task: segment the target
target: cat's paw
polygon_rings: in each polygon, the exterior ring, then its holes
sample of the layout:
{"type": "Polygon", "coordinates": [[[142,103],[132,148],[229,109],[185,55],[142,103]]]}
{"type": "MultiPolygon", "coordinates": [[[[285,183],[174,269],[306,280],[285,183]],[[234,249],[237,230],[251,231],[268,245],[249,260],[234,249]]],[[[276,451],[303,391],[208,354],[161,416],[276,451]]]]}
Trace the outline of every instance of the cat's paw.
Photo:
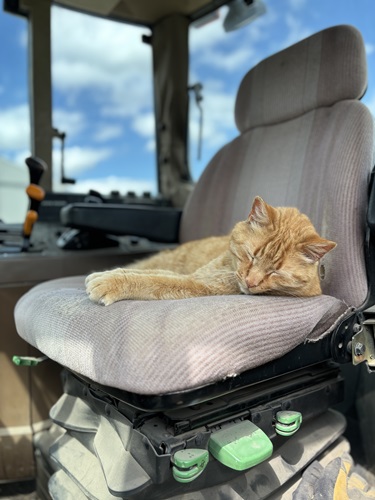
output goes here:
{"type": "Polygon", "coordinates": [[[124,293],[124,284],[125,278],[124,273],[122,273],[117,270],[112,271],[98,272],[88,275],[85,281],[86,291],[91,301],[107,306],[123,299],[127,298],[124,293]]]}

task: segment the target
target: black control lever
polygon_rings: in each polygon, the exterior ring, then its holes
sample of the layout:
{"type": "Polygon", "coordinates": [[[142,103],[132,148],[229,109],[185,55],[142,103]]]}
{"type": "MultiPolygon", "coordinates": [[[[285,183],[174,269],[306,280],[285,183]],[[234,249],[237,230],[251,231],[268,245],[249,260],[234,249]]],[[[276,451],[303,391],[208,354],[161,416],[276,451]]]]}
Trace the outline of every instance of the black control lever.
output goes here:
{"type": "Polygon", "coordinates": [[[47,169],[47,164],[39,158],[35,157],[28,157],[25,161],[29,171],[30,179],[30,183],[26,190],[26,192],[29,198],[29,209],[27,213],[23,227],[23,242],[21,251],[27,251],[29,247],[31,233],[34,225],[38,218],[39,207],[45,196],[45,191],[39,184],[41,178],[43,174],[47,169]]]}
{"type": "Polygon", "coordinates": [[[45,191],[39,184],[41,178],[43,174],[47,169],[47,164],[42,160],[36,157],[27,157],[25,162],[29,170],[29,174],[30,182],[26,189],[26,193],[29,198],[29,206],[22,229],[22,236],[23,240],[21,245],[17,245],[12,243],[4,243],[2,247],[0,247],[0,253],[16,253],[28,251],[30,244],[30,239],[33,227],[38,218],[38,214],[41,202],[42,202],[45,196],[45,191]]]}
{"type": "Polygon", "coordinates": [[[25,162],[29,170],[30,181],[30,185],[31,184],[39,185],[40,180],[43,174],[47,169],[47,164],[42,160],[36,157],[30,157],[26,158],[25,162]]]}

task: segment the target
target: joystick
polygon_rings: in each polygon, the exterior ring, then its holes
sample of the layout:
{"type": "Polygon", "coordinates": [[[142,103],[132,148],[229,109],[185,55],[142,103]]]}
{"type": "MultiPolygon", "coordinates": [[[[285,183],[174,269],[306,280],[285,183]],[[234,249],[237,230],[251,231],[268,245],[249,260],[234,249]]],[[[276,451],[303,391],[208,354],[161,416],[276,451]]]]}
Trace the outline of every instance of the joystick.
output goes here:
{"type": "Polygon", "coordinates": [[[29,170],[29,174],[30,182],[26,189],[26,193],[29,199],[29,207],[22,228],[22,244],[16,244],[12,242],[3,242],[0,248],[0,253],[14,253],[27,252],[30,246],[30,239],[34,225],[38,218],[38,214],[41,202],[42,202],[45,196],[44,190],[39,184],[41,178],[43,174],[47,169],[46,162],[34,156],[26,158],[25,162],[29,170]]]}
{"type": "Polygon", "coordinates": [[[29,198],[29,208],[27,212],[23,227],[23,242],[21,251],[27,251],[30,244],[30,238],[33,227],[38,218],[39,207],[45,196],[45,191],[39,184],[41,178],[43,174],[47,169],[46,163],[42,160],[36,157],[27,157],[25,162],[29,170],[30,179],[30,183],[26,189],[26,192],[29,198]]]}

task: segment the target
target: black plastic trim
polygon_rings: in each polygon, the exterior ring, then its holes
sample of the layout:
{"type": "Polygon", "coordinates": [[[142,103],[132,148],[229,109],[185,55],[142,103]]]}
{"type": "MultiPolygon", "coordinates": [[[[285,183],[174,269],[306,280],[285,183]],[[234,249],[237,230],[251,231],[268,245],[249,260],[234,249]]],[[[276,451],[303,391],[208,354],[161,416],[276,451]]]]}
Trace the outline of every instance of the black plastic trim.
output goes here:
{"type": "Polygon", "coordinates": [[[268,380],[284,374],[325,361],[332,360],[331,347],[331,334],[318,342],[299,345],[281,358],[233,377],[187,391],[157,395],[145,395],[133,393],[100,384],[74,372],[76,377],[85,381],[92,387],[128,404],[133,407],[142,411],[165,411],[201,403],[262,381],[268,380]]]}
{"type": "Polygon", "coordinates": [[[370,176],[368,196],[368,205],[366,219],[367,227],[365,245],[365,257],[368,287],[368,294],[364,304],[361,308],[362,311],[374,305],[375,303],[375,181],[374,183],[375,175],[375,167],[370,176]]]}
{"type": "Polygon", "coordinates": [[[70,228],[89,230],[120,236],[125,235],[141,237],[147,238],[152,241],[164,243],[177,243],[179,236],[179,228],[182,210],[170,207],[142,206],[126,204],[94,203],[74,203],[66,206],[61,209],[60,216],[62,224],[70,228]]]}
{"type": "Polygon", "coordinates": [[[3,10],[6,12],[22,16],[23,17],[28,17],[28,13],[27,11],[20,8],[20,4],[19,0],[4,0],[3,3],[3,10]]]}

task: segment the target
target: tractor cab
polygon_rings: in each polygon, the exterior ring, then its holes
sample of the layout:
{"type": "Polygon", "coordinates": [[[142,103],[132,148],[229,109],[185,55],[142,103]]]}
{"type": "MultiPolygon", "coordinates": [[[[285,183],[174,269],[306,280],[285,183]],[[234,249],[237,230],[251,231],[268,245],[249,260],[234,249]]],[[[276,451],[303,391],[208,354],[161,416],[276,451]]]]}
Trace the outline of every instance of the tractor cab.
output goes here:
{"type": "MultiPolygon", "coordinates": [[[[375,272],[374,263],[375,198],[373,184],[374,148],[373,118],[366,100],[371,48],[358,27],[342,19],[298,37],[292,34],[292,16],[286,17],[289,36],[283,46],[255,58],[245,44],[261,40],[280,14],[271,1],[227,1],[162,2],[123,0],[100,5],[79,0],[15,2],[4,0],[4,13],[25,16],[28,26],[31,152],[25,160],[30,179],[25,196],[28,203],[23,223],[1,223],[0,266],[0,304],[4,325],[0,379],[4,390],[0,410],[3,483],[24,493],[35,490],[39,499],[85,498],[98,499],[302,498],[307,487],[323,487],[310,481],[311,464],[323,471],[327,464],[359,464],[370,472],[375,463],[371,445],[373,406],[375,272]],[[323,293],[313,297],[227,295],[171,300],[122,300],[107,307],[90,301],[83,284],[88,273],[126,265],[164,249],[209,236],[227,235],[236,221],[245,220],[253,199],[258,194],[274,206],[295,206],[308,215],[321,236],[337,242],[337,248],[320,261],[319,270],[323,293]],[[69,10],[75,15],[105,19],[109,39],[131,25],[148,51],[153,110],[140,106],[130,122],[134,91],[116,86],[116,106],[101,105],[102,92],[96,95],[97,108],[91,111],[94,118],[123,115],[144,140],[156,163],[153,189],[140,193],[92,189],[87,192],[53,190],[56,186],[73,186],[67,133],[53,122],[60,115],[53,112],[53,73],[71,86],[93,74],[106,91],[109,81],[95,70],[96,58],[87,49],[85,71],[79,72],[73,51],[68,67],[55,66],[50,36],[69,10]],[[217,99],[211,109],[221,124],[210,137],[205,113],[206,87],[189,68],[193,45],[210,46],[199,61],[214,62],[217,71],[242,71],[233,93],[233,107],[226,109],[214,71],[208,84],[217,99]],[[225,138],[200,171],[192,156],[217,145],[217,132],[226,130],[225,138]],[[210,37],[231,36],[237,51],[218,50],[210,37]]],[[[372,495],[371,474],[350,483],[349,465],[339,486],[350,497],[360,483],[372,495]]],[[[97,144],[121,131],[94,120],[97,144]]],[[[130,67],[126,68],[142,95],[143,78],[130,67]]],[[[72,89],[71,102],[78,108],[91,94],[75,95],[72,89]]],[[[130,143],[121,150],[124,166],[132,156],[130,143]]],[[[331,466],[329,479],[336,487],[339,482],[331,466]]],[[[146,154],[134,143],[141,165],[146,154]]],[[[69,121],[79,129],[71,109],[69,121]]],[[[291,1],[290,9],[307,8],[291,1]]]]}

